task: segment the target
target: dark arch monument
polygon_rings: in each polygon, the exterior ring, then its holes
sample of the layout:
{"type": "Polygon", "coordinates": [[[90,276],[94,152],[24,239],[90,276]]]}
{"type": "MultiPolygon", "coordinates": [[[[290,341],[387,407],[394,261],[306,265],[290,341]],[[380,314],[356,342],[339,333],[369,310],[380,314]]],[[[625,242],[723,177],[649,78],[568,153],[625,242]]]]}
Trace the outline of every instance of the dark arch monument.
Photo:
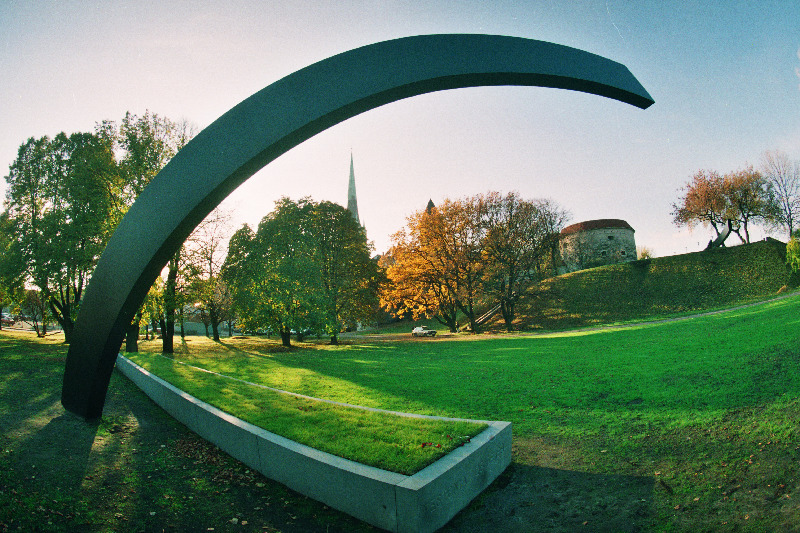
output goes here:
{"type": "Polygon", "coordinates": [[[239,185],[276,158],[307,139],[344,120],[387,103],[430,92],[467,87],[512,85],[562,88],[604,96],[645,109],[653,103],[652,98],[625,66],[594,54],[556,44],[522,38],[469,34],[415,36],[377,43],[336,55],[300,70],[272,84],[238,104],[197,135],[159,173],[137,199],[113,235],[99,261],[84,295],[66,362],[61,403],[68,410],[90,420],[101,416],[111,375],[126,329],[160,271],[198,224],[239,185]]]}

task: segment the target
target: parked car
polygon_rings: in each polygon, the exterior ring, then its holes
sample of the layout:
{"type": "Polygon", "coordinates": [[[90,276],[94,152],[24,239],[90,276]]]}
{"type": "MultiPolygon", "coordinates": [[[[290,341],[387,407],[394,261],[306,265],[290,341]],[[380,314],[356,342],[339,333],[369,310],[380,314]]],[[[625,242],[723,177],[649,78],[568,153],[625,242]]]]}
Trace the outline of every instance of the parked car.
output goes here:
{"type": "Polygon", "coordinates": [[[431,329],[426,326],[417,326],[412,331],[412,336],[418,337],[419,336],[428,336],[432,337],[436,335],[436,330],[431,329]]]}
{"type": "Polygon", "coordinates": [[[15,322],[15,321],[10,315],[3,313],[0,317],[0,323],[5,326],[13,326],[15,322]]]}

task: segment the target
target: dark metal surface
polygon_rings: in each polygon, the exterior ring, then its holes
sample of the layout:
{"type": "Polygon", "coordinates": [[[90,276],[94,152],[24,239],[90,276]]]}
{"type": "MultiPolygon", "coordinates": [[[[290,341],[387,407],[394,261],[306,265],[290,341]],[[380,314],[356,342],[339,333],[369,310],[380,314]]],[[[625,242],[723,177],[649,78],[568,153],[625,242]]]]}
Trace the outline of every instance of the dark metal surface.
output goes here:
{"type": "Polygon", "coordinates": [[[645,109],[654,101],[625,66],[594,54],[559,45],[522,38],[481,35],[427,35],[382,42],[342,53],[306,67],[272,84],[235,106],[196,136],[165,166],[138,198],[116,230],[99,261],[84,296],[66,361],[61,401],[66,409],[88,419],[100,417],[113,367],[127,326],[163,267],[201,220],[238,186],[271,161],[307,139],[344,120],[387,103],[429,92],[466,87],[512,85],[551,87],[586,92],[614,99],[645,109]]]}

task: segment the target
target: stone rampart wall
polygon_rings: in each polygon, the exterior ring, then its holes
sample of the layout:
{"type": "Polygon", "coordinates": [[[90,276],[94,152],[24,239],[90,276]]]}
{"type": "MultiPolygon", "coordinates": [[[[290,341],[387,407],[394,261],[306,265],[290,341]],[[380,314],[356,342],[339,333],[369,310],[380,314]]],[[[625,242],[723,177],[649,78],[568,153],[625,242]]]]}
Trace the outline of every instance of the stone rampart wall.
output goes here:
{"type": "Polygon", "coordinates": [[[633,229],[623,228],[599,228],[584,231],[580,231],[562,236],[559,247],[564,272],[571,272],[587,268],[636,260],[636,247],[633,229]]]}

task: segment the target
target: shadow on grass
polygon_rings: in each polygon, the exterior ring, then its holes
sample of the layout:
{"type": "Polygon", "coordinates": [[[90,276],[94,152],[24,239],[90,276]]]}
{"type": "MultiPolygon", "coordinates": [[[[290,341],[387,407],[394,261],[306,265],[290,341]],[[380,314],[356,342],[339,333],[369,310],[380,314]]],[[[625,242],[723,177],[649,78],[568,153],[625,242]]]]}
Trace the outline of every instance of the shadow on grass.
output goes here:
{"type": "Polygon", "coordinates": [[[7,341],[0,352],[0,531],[248,531],[269,531],[334,533],[368,531],[369,527],[262,477],[187,430],[149,400],[134,384],[114,373],[101,422],[89,423],[64,411],[59,402],[65,349],[7,341]]]}
{"type": "Polygon", "coordinates": [[[74,492],[80,488],[88,468],[90,454],[100,423],[88,423],[76,416],[69,413],[64,413],[50,420],[44,427],[30,435],[15,451],[17,468],[27,486],[25,492],[37,492],[43,488],[36,485],[47,483],[49,490],[74,492]],[[42,471],[43,466],[53,467],[48,471],[42,471]],[[53,459],[58,460],[53,465],[53,459]]]}
{"type": "Polygon", "coordinates": [[[491,531],[496,533],[509,532],[572,532],[576,531],[609,532],[633,532],[646,530],[653,519],[654,479],[649,477],[595,474],[531,466],[514,462],[489,488],[440,531],[465,533],[491,531]]]}

